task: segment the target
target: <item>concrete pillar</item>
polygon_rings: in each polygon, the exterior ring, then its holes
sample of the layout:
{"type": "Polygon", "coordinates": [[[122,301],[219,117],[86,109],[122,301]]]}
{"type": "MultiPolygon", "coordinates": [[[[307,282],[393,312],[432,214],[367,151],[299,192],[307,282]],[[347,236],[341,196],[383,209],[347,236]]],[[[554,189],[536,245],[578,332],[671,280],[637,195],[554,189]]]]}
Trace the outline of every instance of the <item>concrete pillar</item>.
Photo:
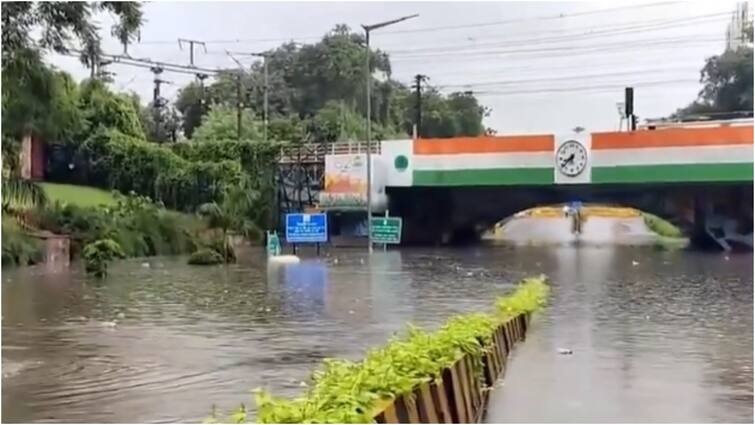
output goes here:
{"type": "Polygon", "coordinates": [[[19,161],[21,176],[24,179],[30,179],[32,176],[32,138],[30,134],[28,134],[23,137],[22,141],[19,161]]]}

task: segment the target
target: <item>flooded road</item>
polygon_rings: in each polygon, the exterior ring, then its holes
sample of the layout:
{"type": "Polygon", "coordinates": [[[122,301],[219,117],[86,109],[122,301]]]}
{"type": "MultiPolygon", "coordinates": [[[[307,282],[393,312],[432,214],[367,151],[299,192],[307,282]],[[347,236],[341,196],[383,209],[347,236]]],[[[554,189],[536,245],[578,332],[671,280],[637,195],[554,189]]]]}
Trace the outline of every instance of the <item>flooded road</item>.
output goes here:
{"type": "Polygon", "coordinates": [[[516,351],[504,388],[492,398],[490,418],[502,421],[648,420],[723,421],[752,421],[752,255],[731,256],[657,251],[647,248],[500,247],[484,246],[467,249],[408,250],[375,253],[371,260],[361,251],[338,251],[320,260],[308,260],[284,270],[267,272],[261,251],[244,255],[239,264],[228,267],[189,268],[181,257],[115,263],[107,280],[99,282],[76,272],[52,275],[33,268],[3,271],[2,421],[129,422],[202,421],[214,404],[226,411],[242,403],[251,406],[250,389],[263,386],[279,394],[298,394],[302,383],[324,357],[360,358],[366,348],[382,343],[407,322],[434,327],[453,314],[491,308],[493,298],[509,290],[520,277],[546,272],[553,280],[553,305],[536,320],[527,341],[516,351]],[[558,347],[573,348],[573,356],[558,356],[558,347]]]}

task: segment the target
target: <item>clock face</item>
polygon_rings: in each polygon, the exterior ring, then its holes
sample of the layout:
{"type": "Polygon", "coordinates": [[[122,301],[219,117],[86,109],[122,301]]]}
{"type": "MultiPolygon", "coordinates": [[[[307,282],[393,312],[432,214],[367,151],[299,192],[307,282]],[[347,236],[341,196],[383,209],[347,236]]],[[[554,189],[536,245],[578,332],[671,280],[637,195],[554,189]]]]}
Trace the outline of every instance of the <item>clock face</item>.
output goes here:
{"type": "Polygon", "coordinates": [[[556,154],[556,158],[557,166],[562,174],[571,177],[578,176],[585,168],[587,164],[587,152],[585,148],[580,142],[573,140],[569,140],[562,144],[559,148],[556,154]]]}

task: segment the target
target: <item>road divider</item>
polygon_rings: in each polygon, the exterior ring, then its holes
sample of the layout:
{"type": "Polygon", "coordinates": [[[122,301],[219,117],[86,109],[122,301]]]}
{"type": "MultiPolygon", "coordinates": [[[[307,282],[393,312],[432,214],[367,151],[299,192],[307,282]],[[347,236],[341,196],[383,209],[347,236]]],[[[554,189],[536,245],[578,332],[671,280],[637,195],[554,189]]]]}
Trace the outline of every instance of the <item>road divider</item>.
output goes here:
{"type": "Polygon", "coordinates": [[[344,360],[326,359],[322,368],[314,373],[308,390],[300,397],[290,399],[275,397],[262,390],[255,390],[257,409],[256,418],[247,418],[243,408],[233,414],[229,420],[242,423],[249,419],[259,423],[469,423],[481,421],[487,404],[487,395],[505,371],[508,357],[515,343],[524,339],[531,315],[546,304],[549,291],[546,276],[522,280],[511,294],[497,299],[493,313],[471,313],[453,317],[439,329],[431,332],[411,326],[405,334],[393,337],[385,346],[370,350],[362,361],[355,362],[344,360]]]}

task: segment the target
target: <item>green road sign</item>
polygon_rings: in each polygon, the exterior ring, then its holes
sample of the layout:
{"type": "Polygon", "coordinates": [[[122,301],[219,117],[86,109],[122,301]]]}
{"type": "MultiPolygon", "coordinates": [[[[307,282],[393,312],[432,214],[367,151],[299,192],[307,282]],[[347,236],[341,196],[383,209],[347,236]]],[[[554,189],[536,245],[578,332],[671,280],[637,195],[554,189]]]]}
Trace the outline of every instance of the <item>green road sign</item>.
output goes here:
{"type": "Polygon", "coordinates": [[[372,218],[371,222],[373,243],[393,244],[399,244],[401,240],[402,220],[400,217],[385,217],[381,218],[372,218]]]}
{"type": "Polygon", "coordinates": [[[269,256],[278,256],[281,252],[281,248],[279,238],[276,232],[272,232],[268,231],[267,234],[267,252],[269,256]]]}

